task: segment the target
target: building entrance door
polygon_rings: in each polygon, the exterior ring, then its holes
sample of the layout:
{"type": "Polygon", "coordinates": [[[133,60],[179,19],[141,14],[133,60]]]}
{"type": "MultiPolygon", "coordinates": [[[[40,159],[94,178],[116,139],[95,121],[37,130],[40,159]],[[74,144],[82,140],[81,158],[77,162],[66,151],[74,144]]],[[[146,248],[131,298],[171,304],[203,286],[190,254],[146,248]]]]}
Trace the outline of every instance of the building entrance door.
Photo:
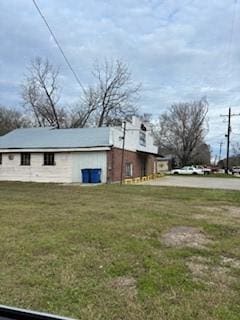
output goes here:
{"type": "Polygon", "coordinates": [[[146,158],[144,157],[142,157],[141,162],[141,177],[146,176],[147,175],[147,171],[146,158]]]}

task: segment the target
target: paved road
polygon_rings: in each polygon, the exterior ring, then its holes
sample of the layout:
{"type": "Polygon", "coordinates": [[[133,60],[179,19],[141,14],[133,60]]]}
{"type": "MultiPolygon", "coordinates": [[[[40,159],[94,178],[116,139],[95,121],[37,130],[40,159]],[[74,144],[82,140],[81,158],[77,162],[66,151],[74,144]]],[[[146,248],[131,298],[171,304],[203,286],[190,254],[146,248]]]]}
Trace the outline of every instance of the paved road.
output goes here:
{"type": "Polygon", "coordinates": [[[184,187],[205,188],[223,189],[236,190],[240,190],[240,178],[215,178],[201,177],[171,176],[166,176],[164,177],[159,179],[148,181],[141,184],[160,186],[173,186],[184,187]]]}

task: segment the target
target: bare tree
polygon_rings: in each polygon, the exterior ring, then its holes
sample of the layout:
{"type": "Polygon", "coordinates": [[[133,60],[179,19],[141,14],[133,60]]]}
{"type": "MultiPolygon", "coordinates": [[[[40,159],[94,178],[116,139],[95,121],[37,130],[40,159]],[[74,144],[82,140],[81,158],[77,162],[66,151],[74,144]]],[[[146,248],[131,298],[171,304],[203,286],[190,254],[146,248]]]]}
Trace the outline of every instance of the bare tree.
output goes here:
{"type": "Polygon", "coordinates": [[[156,141],[159,146],[160,150],[177,158],[180,165],[184,165],[191,164],[198,149],[204,142],[204,138],[206,131],[206,117],[208,110],[208,102],[204,98],[199,101],[195,101],[191,103],[183,103],[173,104],[168,111],[162,114],[159,119],[159,124],[156,129],[155,132],[156,141]]]}
{"type": "Polygon", "coordinates": [[[238,143],[234,143],[232,146],[232,153],[234,157],[239,157],[240,159],[240,143],[236,142],[238,143]]]}
{"type": "Polygon", "coordinates": [[[207,144],[203,142],[202,143],[198,143],[198,144],[194,151],[192,156],[192,160],[193,164],[204,165],[210,165],[211,161],[211,150],[210,145],[207,144]]]}
{"type": "Polygon", "coordinates": [[[80,111],[77,115],[77,123],[81,126],[85,126],[87,122],[91,122],[95,125],[99,127],[106,125],[106,126],[118,124],[123,118],[127,118],[136,113],[137,109],[136,104],[140,89],[140,85],[136,85],[132,82],[130,73],[126,64],[118,60],[114,62],[110,62],[106,60],[103,64],[95,63],[93,71],[93,76],[96,82],[95,86],[91,86],[86,90],[84,90],[82,100],[80,106],[80,111]]]}
{"type": "Polygon", "coordinates": [[[90,125],[91,119],[91,117],[96,110],[97,110],[98,104],[98,96],[95,91],[92,87],[87,88],[89,89],[84,89],[82,97],[80,98],[80,102],[78,103],[74,106],[70,115],[70,122],[69,126],[75,128],[79,127],[80,128],[86,127],[86,126],[90,125]]]}
{"type": "Polygon", "coordinates": [[[59,106],[59,89],[58,82],[59,70],[50,64],[48,60],[43,60],[38,57],[34,60],[33,60],[28,69],[28,72],[22,85],[22,96],[24,103],[25,108],[30,111],[33,115],[38,126],[54,126],[58,128],[64,123],[65,112],[64,109],[59,106]]]}
{"type": "Polygon", "coordinates": [[[0,107],[0,135],[3,135],[14,129],[24,127],[31,125],[30,120],[25,117],[21,112],[14,109],[1,106],[0,107]]]}
{"type": "Polygon", "coordinates": [[[139,116],[142,121],[143,122],[152,123],[152,114],[150,113],[143,113],[143,114],[139,116]]]}

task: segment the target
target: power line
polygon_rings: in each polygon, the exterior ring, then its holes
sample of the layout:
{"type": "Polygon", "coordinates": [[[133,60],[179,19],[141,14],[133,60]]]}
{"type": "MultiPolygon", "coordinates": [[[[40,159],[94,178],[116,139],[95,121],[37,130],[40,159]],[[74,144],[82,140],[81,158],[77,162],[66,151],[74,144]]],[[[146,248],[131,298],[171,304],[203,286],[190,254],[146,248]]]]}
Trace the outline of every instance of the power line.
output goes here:
{"type": "Polygon", "coordinates": [[[42,12],[37,4],[35,0],[32,0],[32,1],[40,16],[44,22],[52,37],[63,57],[67,65],[74,76],[77,82],[83,91],[85,91],[85,90],[78,76],[74,70],[71,64],[63,50],[52,29],[51,28],[42,12]]]}
{"type": "MultiPolygon", "coordinates": [[[[234,0],[234,4],[233,13],[231,21],[230,34],[229,41],[224,47],[224,51],[227,51],[223,54],[228,57],[226,57],[227,63],[226,62],[227,70],[227,76],[229,76],[231,71],[232,71],[232,64],[230,65],[232,55],[231,54],[234,36],[235,27],[235,23],[237,15],[237,12],[238,0],[234,0]]],[[[202,88],[203,84],[206,83],[209,77],[209,76],[206,72],[201,79],[201,80],[199,83],[199,87],[202,88]]],[[[207,92],[205,95],[207,98],[211,95],[211,91],[210,93],[207,94],[207,92]]],[[[225,96],[232,94],[230,93],[232,92],[228,92],[223,95],[225,96]]],[[[224,84],[224,88],[226,88],[226,81],[224,84]]],[[[218,66],[217,70],[221,69],[220,68],[220,66],[218,66]]],[[[205,59],[205,64],[207,63],[205,59]]],[[[216,74],[215,77],[216,79],[216,74]]]]}
{"type": "Polygon", "coordinates": [[[228,174],[229,170],[229,154],[230,140],[231,130],[232,132],[231,125],[231,118],[234,116],[240,116],[240,114],[232,114],[231,109],[229,106],[229,111],[227,115],[219,115],[222,117],[228,117],[228,125],[227,134],[225,136],[227,139],[227,149],[226,160],[226,164],[225,173],[228,174]]]}
{"type": "Polygon", "coordinates": [[[222,51],[221,56],[224,62],[225,63],[218,64],[218,66],[214,75],[216,82],[217,78],[220,82],[223,77],[225,80],[222,89],[228,92],[222,92],[221,95],[223,97],[229,101],[228,104],[231,105],[233,100],[233,92],[236,90],[228,89],[227,87],[227,83],[226,79],[230,80],[229,79],[233,73],[233,60],[232,62],[233,54],[233,47],[236,29],[236,23],[238,20],[238,10],[239,0],[233,0],[232,3],[231,16],[229,22],[229,30],[227,33],[227,38],[224,42],[224,47],[222,51]]]}
{"type": "Polygon", "coordinates": [[[233,13],[231,25],[230,34],[230,40],[228,44],[227,52],[228,58],[229,69],[231,69],[228,71],[231,71],[232,64],[230,60],[231,60],[232,48],[233,43],[233,39],[235,28],[235,24],[237,12],[238,0],[235,0],[234,3],[233,13]]]}
{"type": "MultiPolygon", "coordinates": [[[[226,49],[226,58],[227,63],[226,65],[227,69],[226,80],[227,78],[229,81],[229,77],[231,77],[233,70],[233,44],[235,28],[235,23],[237,19],[238,0],[234,0],[233,9],[233,13],[230,31],[230,35],[229,39],[228,46],[226,49]]],[[[230,98],[230,105],[232,104],[233,98],[230,98]]],[[[225,80],[225,88],[226,86],[227,80],[226,82],[225,80]]]]}

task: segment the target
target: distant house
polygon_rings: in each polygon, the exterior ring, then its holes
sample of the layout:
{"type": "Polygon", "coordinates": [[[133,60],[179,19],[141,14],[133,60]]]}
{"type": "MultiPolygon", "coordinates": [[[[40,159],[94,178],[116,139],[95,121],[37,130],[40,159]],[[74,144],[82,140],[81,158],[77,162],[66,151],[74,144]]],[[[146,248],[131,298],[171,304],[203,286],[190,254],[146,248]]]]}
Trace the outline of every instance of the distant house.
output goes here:
{"type": "Polygon", "coordinates": [[[120,127],[113,127],[70,129],[38,128],[17,129],[1,137],[0,138],[0,180],[73,183],[71,182],[101,182],[106,183],[117,182],[121,180],[121,170],[123,170],[123,178],[138,177],[147,175],[156,172],[156,165],[157,147],[154,145],[151,130],[134,116],[131,122],[127,122],[126,129],[123,164],[122,162],[123,148],[122,150],[123,134],[123,129],[120,127]]]}

